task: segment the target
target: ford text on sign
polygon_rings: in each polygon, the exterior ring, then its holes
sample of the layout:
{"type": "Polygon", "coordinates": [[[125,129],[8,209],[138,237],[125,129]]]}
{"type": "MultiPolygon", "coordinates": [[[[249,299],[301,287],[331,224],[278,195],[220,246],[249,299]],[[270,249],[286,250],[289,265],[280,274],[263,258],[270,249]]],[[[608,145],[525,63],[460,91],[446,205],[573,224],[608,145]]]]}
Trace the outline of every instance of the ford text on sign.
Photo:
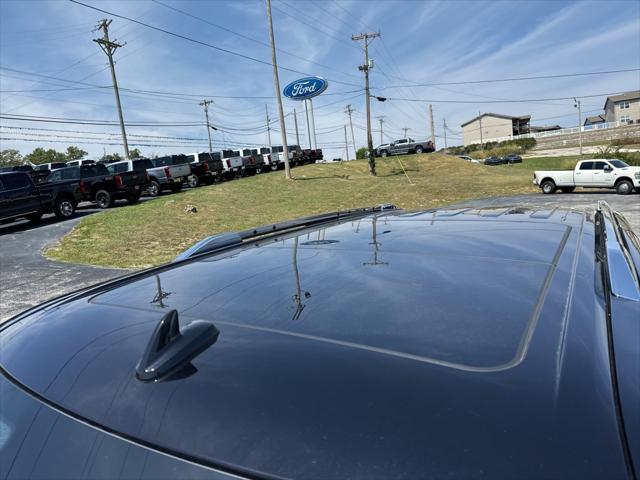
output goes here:
{"type": "Polygon", "coordinates": [[[326,80],[320,77],[307,77],[295,81],[289,84],[284,88],[283,92],[286,97],[297,100],[305,100],[317,96],[326,90],[328,83],[326,80]]]}

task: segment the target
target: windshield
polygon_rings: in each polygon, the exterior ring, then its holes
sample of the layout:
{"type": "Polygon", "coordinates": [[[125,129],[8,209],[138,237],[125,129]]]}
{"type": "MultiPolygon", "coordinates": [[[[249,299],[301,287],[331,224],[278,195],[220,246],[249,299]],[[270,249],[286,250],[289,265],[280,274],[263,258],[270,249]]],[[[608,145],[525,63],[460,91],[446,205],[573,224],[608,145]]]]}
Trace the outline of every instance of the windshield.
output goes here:
{"type": "Polygon", "coordinates": [[[624,162],[620,160],[610,160],[609,162],[613,167],[618,168],[625,168],[630,166],[624,162]]]}
{"type": "Polygon", "coordinates": [[[140,160],[136,160],[132,161],[134,171],[144,171],[148,169],[152,169],[153,165],[151,161],[147,159],[138,159],[140,160]]]}

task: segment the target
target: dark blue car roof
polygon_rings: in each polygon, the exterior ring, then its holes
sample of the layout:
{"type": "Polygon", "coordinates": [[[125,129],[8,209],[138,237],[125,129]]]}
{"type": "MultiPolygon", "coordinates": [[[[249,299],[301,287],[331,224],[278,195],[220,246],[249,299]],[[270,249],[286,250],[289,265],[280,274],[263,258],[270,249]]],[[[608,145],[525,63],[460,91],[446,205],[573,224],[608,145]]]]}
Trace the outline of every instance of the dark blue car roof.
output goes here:
{"type": "Polygon", "coordinates": [[[17,380],[52,403],[113,431],[214,464],[233,465],[276,476],[321,478],[516,477],[619,478],[626,474],[611,386],[603,300],[596,293],[593,218],[587,214],[568,211],[506,208],[483,210],[445,210],[416,213],[384,213],[273,238],[138,275],[129,284],[100,288],[72,300],[57,303],[18,320],[0,333],[2,367],[17,380]],[[221,332],[216,343],[192,361],[193,371],[168,381],[147,384],[136,379],[135,368],[158,321],[169,309],[177,309],[182,327],[195,320],[212,321],[221,332]]]}

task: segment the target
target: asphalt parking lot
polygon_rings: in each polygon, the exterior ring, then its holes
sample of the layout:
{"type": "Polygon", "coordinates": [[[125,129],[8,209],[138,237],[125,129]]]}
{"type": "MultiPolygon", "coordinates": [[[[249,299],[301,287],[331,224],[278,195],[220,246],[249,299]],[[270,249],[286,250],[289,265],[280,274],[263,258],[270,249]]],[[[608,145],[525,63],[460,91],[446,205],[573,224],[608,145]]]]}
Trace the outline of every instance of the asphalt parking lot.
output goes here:
{"type": "Polygon", "coordinates": [[[110,279],[123,274],[126,270],[100,268],[82,265],[77,265],[51,261],[42,256],[43,249],[56,242],[72,229],[83,217],[101,211],[92,207],[80,207],[77,211],[77,217],[60,223],[53,214],[45,216],[40,224],[33,225],[25,221],[20,221],[0,226],[0,323],[22,311],[46,300],[86,286],[110,279]]]}
{"type": "MultiPolygon", "coordinates": [[[[51,261],[42,256],[43,249],[56,242],[72,229],[83,217],[101,211],[91,207],[78,208],[78,217],[60,223],[52,216],[45,217],[41,224],[35,226],[25,222],[18,222],[0,227],[0,322],[6,320],[19,312],[53,297],[122,275],[128,270],[102,268],[51,261]]],[[[568,207],[581,210],[593,209],[599,200],[606,200],[613,209],[623,213],[636,232],[640,234],[640,194],[621,196],[611,191],[594,191],[577,193],[549,195],[533,194],[475,200],[454,205],[460,207],[524,205],[552,207],[568,207]]]]}

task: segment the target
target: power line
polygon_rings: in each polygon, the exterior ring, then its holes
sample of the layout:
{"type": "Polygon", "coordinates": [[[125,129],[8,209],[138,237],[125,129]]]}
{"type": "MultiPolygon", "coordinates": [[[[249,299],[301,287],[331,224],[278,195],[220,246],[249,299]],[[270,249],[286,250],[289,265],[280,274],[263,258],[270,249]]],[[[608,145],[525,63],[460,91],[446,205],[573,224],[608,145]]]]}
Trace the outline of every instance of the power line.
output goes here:
{"type": "Polygon", "coordinates": [[[607,93],[587,95],[580,95],[568,97],[541,98],[537,99],[516,99],[494,100],[449,100],[427,99],[416,99],[392,97],[385,97],[385,100],[431,103],[471,104],[516,103],[532,103],[550,101],[571,100],[575,98],[587,98],[608,97],[617,94],[618,92],[614,93],[607,93]]]}
{"type": "MultiPolygon", "coordinates": [[[[224,48],[202,41],[152,25],[140,21],[123,15],[121,15],[96,7],[83,3],[77,0],[68,0],[71,2],[93,10],[101,12],[111,16],[129,21],[153,30],[203,46],[222,52],[262,64],[273,67],[271,62],[266,61],[224,48]]],[[[280,69],[303,75],[310,75],[310,74],[286,67],[279,66],[280,69]]],[[[332,79],[332,82],[350,86],[360,86],[355,84],[332,79]]]]}
{"type": "MultiPolygon", "coordinates": [[[[269,44],[260,40],[251,37],[235,31],[224,26],[212,22],[203,18],[164,3],[158,0],[151,0],[154,2],[164,7],[177,12],[194,19],[237,36],[270,48],[269,44]]],[[[339,74],[356,78],[356,75],[342,72],[332,67],[319,63],[296,54],[279,48],[277,48],[276,51],[324,68],[334,71],[339,74]]]]}
{"type": "Polygon", "coordinates": [[[621,73],[636,72],[640,71],[640,68],[632,68],[630,69],[623,69],[603,71],[573,73],[550,75],[542,75],[517,77],[494,79],[474,80],[447,82],[415,83],[408,85],[392,85],[379,88],[379,89],[383,89],[409,87],[427,87],[447,85],[465,85],[472,84],[497,83],[533,80],[576,77],[585,76],[604,75],[621,73]]]}
{"type": "MultiPolygon", "coordinates": [[[[235,96],[225,95],[214,95],[202,93],[186,93],[155,90],[147,90],[121,87],[119,90],[135,94],[178,99],[183,100],[191,100],[203,98],[246,99],[272,99],[277,98],[274,96],[253,96],[239,95],[235,96]]],[[[4,70],[32,76],[44,78],[56,81],[80,85],[84,87],[83,90],[90,89],[108,89],[112,88],[111,86],[94,84],[81,81],[58,78],[53,76],[36,73],[0,66],[0,70],[4,70]]],[[[347,95],[356,92],[362,91],[362,87],[357,89],[340,92],[334,92],[324,93],[323,96],[336,95],[347,95]]],[[[185,102],[185,104],[192,104],[192,102],[185,102]]],[[[10,91],[14,93],[23,91],[10,91]]],[[[67,90],[66,85],[62,85],[67,90]]]]}

